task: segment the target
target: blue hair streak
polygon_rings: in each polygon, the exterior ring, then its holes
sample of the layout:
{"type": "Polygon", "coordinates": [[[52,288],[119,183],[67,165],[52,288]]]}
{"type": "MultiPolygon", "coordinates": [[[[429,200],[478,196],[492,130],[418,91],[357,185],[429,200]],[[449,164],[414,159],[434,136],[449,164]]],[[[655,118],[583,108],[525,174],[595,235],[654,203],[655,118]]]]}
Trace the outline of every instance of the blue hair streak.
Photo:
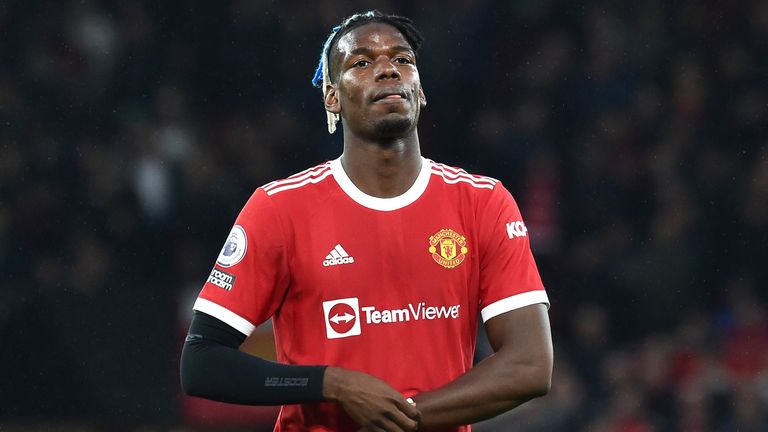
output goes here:
{"type": "Polygon", "coordinates": [[[317,68],[311,82],[313,86],[319,88],[322,86],[323,74],[323,69],[326,59],[328,53],[327,52],[332,41],[337,32],[341,29],[341,26],[334,27],[324,43],[317,68]]]}

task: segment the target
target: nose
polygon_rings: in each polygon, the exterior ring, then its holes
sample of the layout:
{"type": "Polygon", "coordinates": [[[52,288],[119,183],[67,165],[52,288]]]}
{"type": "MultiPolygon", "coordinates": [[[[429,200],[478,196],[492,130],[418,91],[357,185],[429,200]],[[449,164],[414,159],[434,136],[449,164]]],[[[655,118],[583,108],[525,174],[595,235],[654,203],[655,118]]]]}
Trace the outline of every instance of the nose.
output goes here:
{"type": "Polygon", "coordinates": [[[386,56],[381,56],[374,61],[375,70],[374,68],[375,76],[377,81],[387,79],[400,79],[400,74],[395,64],[386,56]]]}

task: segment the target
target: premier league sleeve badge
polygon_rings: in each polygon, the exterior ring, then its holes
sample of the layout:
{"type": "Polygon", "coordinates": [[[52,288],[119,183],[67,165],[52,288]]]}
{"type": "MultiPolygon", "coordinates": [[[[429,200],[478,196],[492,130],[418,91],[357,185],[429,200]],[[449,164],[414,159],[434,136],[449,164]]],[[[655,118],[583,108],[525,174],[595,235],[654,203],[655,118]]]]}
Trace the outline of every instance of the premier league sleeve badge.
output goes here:
{"type": "Polygon", "coordinates": [[[217,259],[217,264],[225,268],[230,267],[240,262],[246,253],[247,247],[247,237],[245,231],[241,225],[235,225],[232,229],[217,259]]]}

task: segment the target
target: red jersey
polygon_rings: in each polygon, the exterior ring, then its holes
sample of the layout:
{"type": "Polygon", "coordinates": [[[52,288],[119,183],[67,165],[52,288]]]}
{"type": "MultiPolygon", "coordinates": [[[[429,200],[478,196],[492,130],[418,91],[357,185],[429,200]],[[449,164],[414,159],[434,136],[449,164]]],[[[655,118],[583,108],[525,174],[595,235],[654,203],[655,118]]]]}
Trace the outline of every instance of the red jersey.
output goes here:
{"type": "MultiPolygon", "coordinates": [[[[531,253],[526,228],[514,199],[499,181],[424,159],[417,180],[407,192],[395,198],[374,198],[359,190],[345,174],[339,158],[257,189],[239,215],[214,268],[193,308],[222,320],[248,336],[259,324],[272,317],[279,363],[300,365],[330,365],[361,371],[380,378],[407,397],[441,387],[472,368],[479,314],[485,321],[507,311],[548,300],[531,253]]],[[[275,431],[355,431],[359,429],[339,405],[332,402],[282,406],[275,431]]],[[[469,426],[454,429],[468,432],[469,426]]]]}

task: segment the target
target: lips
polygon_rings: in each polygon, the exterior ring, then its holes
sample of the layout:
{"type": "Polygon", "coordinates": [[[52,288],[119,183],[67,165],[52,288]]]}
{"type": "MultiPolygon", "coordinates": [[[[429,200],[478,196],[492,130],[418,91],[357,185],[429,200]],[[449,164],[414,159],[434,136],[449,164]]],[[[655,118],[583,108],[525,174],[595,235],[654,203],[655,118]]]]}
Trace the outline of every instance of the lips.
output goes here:
{"type": "Polygon", "coordinates": [[[405,91],[401,89],[384,89],[374,94],[373,98],[373,102],[384,101],[395,101],[408,99],[405,91]]]}

